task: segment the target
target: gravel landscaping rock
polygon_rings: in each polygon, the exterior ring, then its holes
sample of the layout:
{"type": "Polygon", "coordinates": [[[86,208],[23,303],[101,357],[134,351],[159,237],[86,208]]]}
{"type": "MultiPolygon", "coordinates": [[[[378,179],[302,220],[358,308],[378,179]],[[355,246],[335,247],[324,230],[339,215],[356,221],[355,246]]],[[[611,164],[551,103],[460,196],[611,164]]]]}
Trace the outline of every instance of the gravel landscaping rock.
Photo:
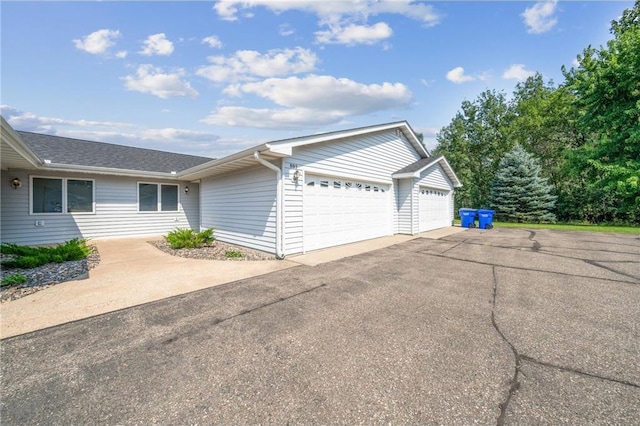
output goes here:
{"type": "Polygon", "coordinates": [[[271,254],[234,245],[217,241],[209,245],[194,249],[172,249],[167,240],[155,240],[148,243],[162,251],[175,256],[194,259],[215,260],[250,261],[271,260],[275,260],[275,256],[271,254]],[[226,252],[232,251],[241,253],[242,257],[227,257],[226,252]]]}
{"type": "Polygon", "coordinates": [[[8,268],[2,267],[0,270],[0,280],[9,275],[18,274],[24,275],[27,279],[26,283],[13,286],[0,288],[0,303],[4,303],[10,301],[18,299],[56,284],[82,278],[99,263],[100,259],[99,252],[95,246],[90,246],[92,251],[87,258],[77,261],[72,261],[60,263],[51,263],[38,267],[30,269],[8,268]]]}

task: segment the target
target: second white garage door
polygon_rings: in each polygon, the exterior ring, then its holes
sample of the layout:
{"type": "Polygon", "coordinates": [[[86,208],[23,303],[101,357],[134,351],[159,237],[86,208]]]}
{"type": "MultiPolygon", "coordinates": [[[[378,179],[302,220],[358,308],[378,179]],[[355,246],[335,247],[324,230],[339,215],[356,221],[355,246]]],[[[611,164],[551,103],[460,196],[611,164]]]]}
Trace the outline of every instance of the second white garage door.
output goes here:
{"type": "Polygon", "coordinates": [[[450,191],[446,191],[432,188],[421,187],[419,191],[419,233],[452,225],[452,219],[450,216],[450,203],[451,199],[450,191]]]}
{"type": "Polygon", "coordinates": [[[363,181],[349,180],[319,176],[307,175],[305,179],[303,215],[304,239],[304,249],[307,251],[375,238],[392,234],[392,205],[389,185],[375,183],[363,181]]]}

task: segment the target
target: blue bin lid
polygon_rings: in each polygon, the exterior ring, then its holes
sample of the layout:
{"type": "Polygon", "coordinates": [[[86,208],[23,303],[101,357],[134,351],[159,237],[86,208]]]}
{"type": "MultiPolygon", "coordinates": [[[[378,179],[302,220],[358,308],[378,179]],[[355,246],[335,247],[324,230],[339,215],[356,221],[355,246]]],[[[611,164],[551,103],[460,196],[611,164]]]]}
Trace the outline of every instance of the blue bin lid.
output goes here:
{"type": "Polygon", "coordinates": [[[459,211],[461,212],[465,211],[472,212],[477,212],[477,209],[465,208],[460,208],[459,211]]]}
{"type": "Polygon", "coordinates": [[[478,209],[478,213],[489,214],[495,215],[495,210],[485,209],[478,209]]]}

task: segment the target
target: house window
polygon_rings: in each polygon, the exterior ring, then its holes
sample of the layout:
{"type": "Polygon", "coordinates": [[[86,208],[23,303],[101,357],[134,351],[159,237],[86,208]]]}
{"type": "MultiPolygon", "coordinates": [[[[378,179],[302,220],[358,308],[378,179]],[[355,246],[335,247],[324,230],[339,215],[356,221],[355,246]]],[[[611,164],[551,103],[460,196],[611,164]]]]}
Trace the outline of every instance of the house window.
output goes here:
{"type": "Polygon", "coordinates": [[[94,192],[94,180],[66,178],[38,177],[31,177],[31,214],[95,213],[94,192]]]}
{"type": "Polygon", "coordinates": [[[63,213],[63,196],[62,192],[63,186],[63,179],[59,178],[38,178],[34,177],[32,180],[32,213],[63,213]]]}
{"type": "Polygon", "coordinates": [[[138,183],[138,190],[139,212],[145,212],[170,211],[178,211],[178,185],[170,184],[138,183]]]}
{"type": "Polygon", "coordinates": [[[67,213],[94,213],[94,182],[91,180],[87,180],[67,179],[67,186],[66,184],[67,192],[67,213]]]}
{"type": "Polygon", "coordinates": [[[161,185],[161,211],[178,211],[178,185],[161,185]]]}

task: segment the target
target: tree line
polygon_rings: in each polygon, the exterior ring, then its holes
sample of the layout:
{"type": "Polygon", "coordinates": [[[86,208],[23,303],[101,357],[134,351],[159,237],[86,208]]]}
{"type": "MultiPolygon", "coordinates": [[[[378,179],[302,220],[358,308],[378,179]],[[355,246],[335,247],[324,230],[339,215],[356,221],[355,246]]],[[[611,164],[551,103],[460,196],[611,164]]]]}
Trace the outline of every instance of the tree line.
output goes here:
{"type": "Polygon", "coordinates": [[[552,187],[555,203],[554,213],[558,220],[603,223],[640,224],[640,0],[636,0],[634,7],[626,10],[618,21],[613,21],[611,27],[612,40],[599,48],[587,47],[577,58],[578,65],[569,69],[562,67],[564,81],[557,85],[550,81],[546,82],[539,73],[518,84],[509,100],[503,91],[485,90],[473,101],[464,101],[452,121],[438,133],[434,155],[445,154],[464,186],[456,191],[456,207],[491,207],[491,188],[504,156],[518,145],[533,157],[540,166],[540,174],[552,187]]]}

